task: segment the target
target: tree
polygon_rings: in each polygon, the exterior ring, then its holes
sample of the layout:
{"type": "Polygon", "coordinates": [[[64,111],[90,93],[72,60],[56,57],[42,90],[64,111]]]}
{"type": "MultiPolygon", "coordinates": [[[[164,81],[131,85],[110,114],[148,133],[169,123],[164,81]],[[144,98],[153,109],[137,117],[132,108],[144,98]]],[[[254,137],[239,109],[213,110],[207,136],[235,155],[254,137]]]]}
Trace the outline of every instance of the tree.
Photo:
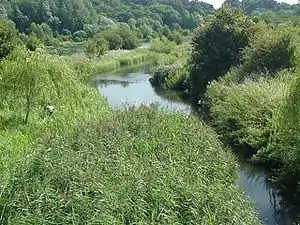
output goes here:
{"type": "Polygon", "coordinates": [[[30,25],[29,32],[30,34],[35,36],[39,39],[46,45],[52,45],[53,41],[53,34],[52,29],[48,26],[50,25],[44,24],[46,23],[38,24],[33,23],[30,25]]]}
{"type": "Polygon", "coordinates": [[[137,39],[137,34],[133,31],[129,29],[124,28],[120,28],[119,30],[118,28],[118,34],[120,35],[123,40],[123,44],[122,48],[125,49],[133,49],[139,46],[140,44],[140,42],[138,38],[137,39]]]}
{"type": "Polygon", "coordinates": [[[13,23],[0,18],[0,60],[4,58],[14,49],[17,44],[17,32],[13,23]]]}
{"type": "Polygon", "coordinates": [[[80,42],[86,40],[88,36],[86,32],[82,30],[78,31],[76,31],[73,35],[73,40],[77,42],[80,42]]]}
{"type": "Polygon", "coordinates": [[[109,29],[109,30],[102,32],[97,36],[102,36],[108,41],[109,49],[110,50],[115,50],[119,49],[123,47],[123,43],[124,43],[122,38],[119,34],[117,29],[109,29]]]}
{"type": "Polygon", "coordinates": [[[223,4],[226,5],[227,5],[232,8],[238,9],[242,9],[242,3],[238,0],[225,0],[223,4]]]}
{"type": "Polygon", "coordinates": [[[94,25],[90,24],[84,24],[83,31],[86,32],[88,38],[90,38],[94,36],[97,32],[98,31],[98,27],[94,25]]]}
{"type": "Polygon", "coordinates": [[[0,82],[0,95],[2,100],[6,102],[9,109],[17,113],[21,113],[24,119],[26,125],[29,121],[33,111],[38,110],[39,113],[47,104],[54,104],[59,107],[59,105],[74,104],[68,100],[78,97],[76,88],[77,84],[74,78],[74,72],[67,66],[65,62],[58,57],[51,56],[46,54],[42,54],[37,52],[27,52],[20,48],[16,48],[7,58],[0,63],[0,77],[2,78],[2,82],[0,82]]]}
{"type": "Polygon", "coordinates": [[[143,38],[145,38],[149,36],[150,36],[153,31],[151,27],[149,25],[143,24],[143,25],[139,27],[139,29],[143,35],[143,38]]]}
{"type": "Polygon", "coordinates": [[[162,32],[165,37],[169,37],[171,33],[171,31],[167,25],[164,25],[163,28],[162,32]]]}
{"type": "Polygon", "coordinates": [[[286,29],[284,30],[274,29],[263,23],[257,24],[257,31],[250,41],[249,46],[246,47],[244,53],[244,63],[243,68],[246,73],[266,73],[271,76],[275,74],[279,71],[286,68],[292,68],[295,61],[295,54],[296,48],[295,44],[292,44],[292,39],[296,41],[298,37],[290,37],[293,35],[298,35],[300,32],[295,29],[290,30],[286,29]]]}
{"type": "Polygon", "coordinates": [[[174,42],[178,45],[182,44],[183,42],[183,36],[180,32],[176,31],[172,31],[174,32],[171,32],[168,38],[169,40],[174,42]]]}
{"type": "Polygon", "coordinates": [[[193,48],[189,66],[192,85],[192,93],[195,99],[198,100],[199,96],[204,90],[208,82],[224,74],[233,66],[240,64],[242,60],[243,49],[248,45],[251,37],[254,33],[254,23],[240,12],[229,8],[224,5],[217,13],[213,21],[198,28],[193,39],[193,48]]]}

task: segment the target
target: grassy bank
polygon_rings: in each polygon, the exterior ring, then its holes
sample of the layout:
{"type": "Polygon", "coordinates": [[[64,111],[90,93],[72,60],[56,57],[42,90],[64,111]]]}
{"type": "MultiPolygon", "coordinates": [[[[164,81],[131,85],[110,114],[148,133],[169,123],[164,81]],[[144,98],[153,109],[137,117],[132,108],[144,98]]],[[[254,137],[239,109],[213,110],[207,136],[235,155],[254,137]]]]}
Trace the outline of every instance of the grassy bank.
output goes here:
{"type": "Polygon", "coordinates": [[[272,131],[272,122],[274,115],[279,109],[288,91],[291,80],[291,76],[288,74],[283,72],[274,79],[266,78],[260,78],[255,81],[249,80],[243,83],[230,82],[226,77],[214,82],[209,85],[207,93],[212,123],[218,133],[222,135],[227,140],[234,144],[246,147],[256,151],[267,145],[272,131]]]}
{"type": "Polygon", "coordinates": [[[101,58],[90,59],[86,58],[74,58],[68,57],[65,59],[70,66],[76,70],[80,74],[82,79],[87,79],[90,75],[94,74],[98,74],[115,70],[123,66],[129,66],[145,62],[146,61],[150,61],[156,56],[147,49],[136,49],[136,50],[125,52],[121,54],[117,54],[105,56],[101,58]]]}
{"type": "Polygon", "coordinates": [[[276,168],[278,178],[291,179],[296,182],[300,179],[298,142],[298,108],[299,79],[298,72],[281,71],[273,78],[259,78],[256,80],[249,80],[242,83],[233,82],[229,74],[223,78],[210,84],[207,91],[208,101],[212,123],[215,129],[225,141],[235,145],[246,154],[254,154],[252,158],[253,162],[261,164],[272,170],[276,168]]]}
{"type": "Polygon", "coordinates": [[[237,175],[237,166],[231,153],[224,150],[215,133],[209,128],[198,122],[196,118],[173,114],[154,108],[143,107],[136,109],[130,107],[122,111],[115,111],[109,108],[106,101],[97,92],[86,85],[80,78],[86,71],[71,67],[67,62],[58,57],[20,51],[16,51],[6,60],[0,63],[1,88],[1,120],[0,145],[1,149],[0,168],[1,175],[0,184],[1,191],[0,199],[1,223],[8,224],[157,224],[260,224],[253,212],[252,206],[236,187],[237,175]],[[44,116],[43,105],[50,104],[57,108],[52,116],[44,116]],[[29,109],[29,117],[27,123],[23,122],[29,109]]]}
{"type": "Polygon", "coordinates": [[[184,223],[203,224],[260,224],[253,214],[251,205],[236,188],[237,169],[232,155],[224,150],[211,129],[199,123],[196,118],[187,118],[177,114],[171,114],[151,108],[141,108],[137,109],[131,108],[124,111],[115,111],[112,117],[97,119],[79,123],[70,135],[61,135],[43,143],[35,148],[32,153],[18,168],[2,190],[2,201],[4,213],[4,222],[10,224],[72,224],[124,224],[128,223],[151,224],[180,224],[184,223]]]}

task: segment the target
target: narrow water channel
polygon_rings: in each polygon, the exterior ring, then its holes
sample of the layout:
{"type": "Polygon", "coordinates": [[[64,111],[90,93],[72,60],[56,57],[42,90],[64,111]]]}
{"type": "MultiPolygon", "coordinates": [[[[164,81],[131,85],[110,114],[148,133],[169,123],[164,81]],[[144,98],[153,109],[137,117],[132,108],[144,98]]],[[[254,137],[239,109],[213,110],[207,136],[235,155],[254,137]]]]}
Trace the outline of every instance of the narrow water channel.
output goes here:
{"type": "MultiPolygon", "coordinates": [[[[193,107],[187,103],[183,102],[175,92],[166,92],[155,89],[151,86],[148,80],[150,76],[149,70],[147,65],[137,67],[125,68],[119,71],[106,74],[96,75],[91,78],[91,82],[98,88],[99,92],[107,98],[111,107],[118,108],[122,107],[126,104],[136,104],[134,105],[157,103],[161,107],[170,110],[185,113],[194,114],[193,107]]],[[[272,186],[268,181],[267,173],[261,168],[241,160],[239,162],[239,184],[244,191],[246,198],[250,198],[254,203],[257,213],[265,225],[290,225],[295,224],[300,212],[300,208],[292,204],[288,199],[281,196],[282,191],[272,186]]]]}

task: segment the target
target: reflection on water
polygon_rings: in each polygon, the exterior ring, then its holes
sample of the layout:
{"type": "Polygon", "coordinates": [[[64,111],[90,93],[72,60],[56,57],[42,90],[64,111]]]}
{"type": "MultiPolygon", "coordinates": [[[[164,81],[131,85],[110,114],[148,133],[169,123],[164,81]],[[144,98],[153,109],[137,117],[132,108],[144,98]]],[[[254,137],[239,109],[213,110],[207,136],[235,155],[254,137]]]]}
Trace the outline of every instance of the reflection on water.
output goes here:
{"type": "Polygon", "coordinates": [[[299,220],[299,204],[292,204],[292,201],[295,200],[292,194],[293,192],[292,190],[288,191],[274,185],[269,179],[267,171],[260,167],[240,160],[240,167],[239,184],[246,192],[247,196],[249,196],[255,204],[255,207],[261,219],[263,220],[264,224],[271,225],[285,225],[298,224],[299,220]],[[283,190],[287,194],[281,195],[283,190]]]}
{"type": "MultiPolygon", "coordinates": [[[[174,92],[166,91],[152,87],[148,81],[150,76],[148,66],[144,65],[135,68],[129,67],[116,72],[105,74],[97,75],[91,78],[91,82],[95,85],[102,94],[107,97],[109,104],[113,107],[120,108],[126,103],[138,105],[145,103],[147,104],[156,103],[161,107],[167,109],[195,115],[199,115],[199,111],[189,104],[182,101],[178,93],[174,92]]],[[[299,204],[292,204],[291,202],[295,199],[292,191],[276,188],[272,183],[268,181],[268,177],[265,170],[257,166],[241,160],[239,162],[240,167],[239,180],[239,184],[245,192],[246,196],[251,198],[254,204],[258,214],[262,221],[267,225],[291,225],[296,222],[300,212],[299,204]]]]}
{"type": "Polygon", "coordinates": [[[120,107],[127,103],[136,105],[156,103],[159,107],[171,110],[185,113],[189,113],[191,109],[190,105],[185,103],[173,92],[163,94],[159,89],[154,90],[148,81],[150,74],[147,65],[139,68],[128,68],[124,70],[119,71],[112,74],[102,74],[98,76],[94,76],[91,80],[98,88],[101,93],[108,99],[110,106],[119,108],[120,107]]]}

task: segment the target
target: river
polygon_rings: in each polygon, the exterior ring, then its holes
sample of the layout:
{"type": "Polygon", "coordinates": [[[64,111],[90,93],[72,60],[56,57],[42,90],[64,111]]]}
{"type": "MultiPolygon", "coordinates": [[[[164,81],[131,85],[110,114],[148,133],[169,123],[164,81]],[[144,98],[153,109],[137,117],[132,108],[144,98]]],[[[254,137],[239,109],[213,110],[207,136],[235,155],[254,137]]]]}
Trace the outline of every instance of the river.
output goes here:
{"type": "MultiPolygon", "coordinates": [[[[157,103],[161,107],[169,110],[183,112],[181,113],[196,114],[195,109],[188,103],[183,102],[179,96],[174,92],[166,92],[153,88],[150,84],[148,80],[151,76],[147,65],[143,65],[143,66],[124,68],[118,71],[100,75],[96,75],[91,78],[91,82],[98,88],[99,92],[107,98],[111,107],[118,108],[122,107],[126,104],[136,104],[134,105],[157,103]]],[[[283,190],[276,187],[269,182],[267,173],[264,169],[249,163],[244,160],[239,160],[239,186],[244,190],[246,198],[251,198],[254,204],[259,217],[265,225],[293,225],[299,218],[300,207],[295,204],[291,203],[291,197],[289,190],[283,190]],[[280,193],[285,193],[285,197],[280,193]]]]}

